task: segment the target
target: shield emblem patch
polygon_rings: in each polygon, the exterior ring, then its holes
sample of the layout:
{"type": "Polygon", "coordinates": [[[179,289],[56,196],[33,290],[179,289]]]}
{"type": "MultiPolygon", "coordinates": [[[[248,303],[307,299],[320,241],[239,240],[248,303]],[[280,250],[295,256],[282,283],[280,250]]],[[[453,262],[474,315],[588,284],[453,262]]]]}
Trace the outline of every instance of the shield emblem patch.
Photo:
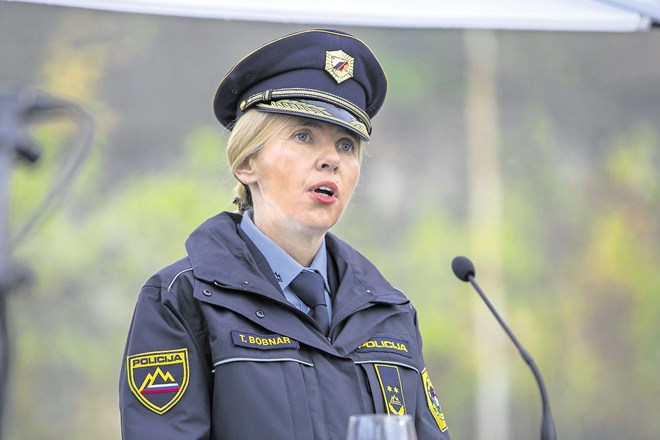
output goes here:
{"type": "Polygon", "coordinates": [[[129,385],[133,393],[142,404],[152,411],[158,414],[163,414],[173,407],[180,399],[186,390],[189,380],[189,372],[188,349],[183,349],[159,351],[136,354],[127,357],[126,366],[129,385]]]}
{"type": "Polygon", "coordinates": [[[422,372],[422,378],[427,399],[427,403],[429,408],[441,431],[443,432],[447,430],[447,424],[444,416],[443,411],[433,386],[426,368],[422,372]]]}

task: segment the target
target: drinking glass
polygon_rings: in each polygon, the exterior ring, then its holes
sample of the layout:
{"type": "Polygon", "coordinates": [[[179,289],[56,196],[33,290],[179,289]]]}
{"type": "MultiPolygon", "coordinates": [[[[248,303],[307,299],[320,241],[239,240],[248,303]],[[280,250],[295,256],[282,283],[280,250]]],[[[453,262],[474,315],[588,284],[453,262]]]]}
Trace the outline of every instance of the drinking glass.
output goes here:
{"type": "Polygon", "coordinates": [[[417,440],[412,417],[408,415],[398,416],[393,416],[382,414],[366,414],[364,415],[355,415],[350,417],[348,431],[347,440],[417,440]]]}

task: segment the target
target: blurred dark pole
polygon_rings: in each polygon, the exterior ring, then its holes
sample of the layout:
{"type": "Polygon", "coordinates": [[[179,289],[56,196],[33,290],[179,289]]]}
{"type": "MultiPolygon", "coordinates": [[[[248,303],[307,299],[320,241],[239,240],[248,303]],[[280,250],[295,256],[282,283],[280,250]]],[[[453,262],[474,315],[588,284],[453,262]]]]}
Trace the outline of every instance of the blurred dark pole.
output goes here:
{"type": "Polygon", "coordinates": [[[31,269],[17,266],[12,260],[11,252],[15,245],[30,232],[37,223],[61,200],[80,169],[92,144],[94,120],[81,107],[76,104],[33,89],[0,84],[0,438],[3,438],[4,422],[8,408],[9,380],[12,351],[7,312],[8,296],[16,286],[23,285],[30,279],[31,269]],[[40,156],[40,150],[31,140],[24,126],[28,123],[68,113],[76,121],[79,129],[78,136],[78,148],[71,154],[69,166],[63,167],[60,179],[55,181],[32,217],[16,235],[10,239],[9,230],[10,196],[10,180],[12,168],[16,159],[31,164],[37,162],[40,156]]]}
{"type": "Polygon", "coordinates": [[[26,115],[30,111],[30,106],[21,90],[12,90],[6,91],[0,89],[0,439],[2,437],[8,390],[9,377],[10,339],[8,335],[7,312],[7,300],[13,285],[12,261],[9,242],[9,214],[10,210],[9,189],[11,172],[15,159],[20,158],[32,163],[37,161],[39,155],[23,132],[22,126],[26,115]]]}
{"type": "Polygon", "coordinates": [[[11,286],[10,273],[10,256],[8,239],[9,205],[9,183],[11,171],[20,138],[21,117],[14,102],[9,94],[0,94],[0,437],[2,437],[5,408],[9,370],[9,344],[6,305],[11,286]]]}

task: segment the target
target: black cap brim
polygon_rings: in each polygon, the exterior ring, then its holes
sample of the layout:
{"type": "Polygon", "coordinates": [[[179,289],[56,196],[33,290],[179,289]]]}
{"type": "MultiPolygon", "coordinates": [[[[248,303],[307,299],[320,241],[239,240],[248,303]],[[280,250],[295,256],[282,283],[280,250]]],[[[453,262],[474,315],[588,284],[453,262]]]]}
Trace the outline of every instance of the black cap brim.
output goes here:
{"type": "Polygon", "coordinates": [[[366,141],[369,141],[369,132],[366,125],[352,115],[351,113],[344,109],[322,101],[308,100],[286,100],[273,101],[269,103],[259,103],[254,107],[259,111],[290,115],[304,117],[322,121],[338,125],[343,127],[366,141]]]}

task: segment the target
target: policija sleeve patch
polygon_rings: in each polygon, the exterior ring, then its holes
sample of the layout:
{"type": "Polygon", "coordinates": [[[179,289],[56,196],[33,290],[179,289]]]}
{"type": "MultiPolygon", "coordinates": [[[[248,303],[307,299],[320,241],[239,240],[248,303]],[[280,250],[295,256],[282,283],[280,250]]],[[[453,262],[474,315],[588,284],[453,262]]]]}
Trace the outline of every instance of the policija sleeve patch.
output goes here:
{"type": "Polygon", "coordinates": [[[126,363],[127,374],[129,387],[140,403],[155,413],[162,415],[174,406],[180,399],[186,390],[189,380],[189,370],[188,351],[185,347],[181,349],[149,352],[127,356],[126,363]]]}
{"type": "Polygon", "coordinates": [[[385,402],[385,405],[388,415],[402,415],[407,414],[406,410],[405,401],[403,395],[403,389],[398,367],[389,365],[375,364],[374,365],[381,388],[385,402]]]}
{"type": "Polygon", "coordinates": [[[422,379],[425,391],[428,406],[433,416],[442,433],[447,430],[447,426],[443,412],[443,411],[432,384],[428,373],[425,368],[422,372],[422,379]]]}
{"type": "Polygon", "coordinates": [[[399,354],[410,358],[411,356],[408,349],[408,341],[382,337],[375,337],[359,345],[356,350],[358,352],[383,352],[399,354]]]}

